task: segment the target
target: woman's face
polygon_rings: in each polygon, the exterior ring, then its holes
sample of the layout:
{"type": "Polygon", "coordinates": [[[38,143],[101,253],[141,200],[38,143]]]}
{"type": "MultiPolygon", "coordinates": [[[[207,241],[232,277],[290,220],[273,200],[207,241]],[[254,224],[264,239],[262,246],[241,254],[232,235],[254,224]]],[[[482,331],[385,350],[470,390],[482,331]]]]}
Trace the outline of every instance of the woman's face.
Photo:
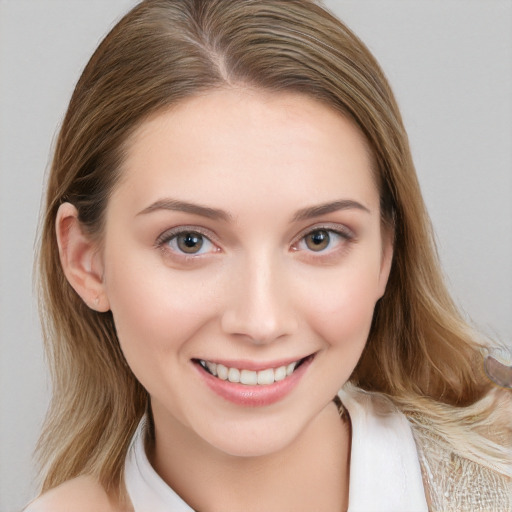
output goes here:
{"type": "Polygon", "coordinates": [[[375,303],[384,294],[391,258],[391,247],[381,228],[378,191],[372,176],[371,161],[364,139],[352,123],[324,105],[301,95],[264,93],[250,90],[220,90],[189,99],[144,123],[129,142],[121,179],[108,204],[102,258],[103,285],[115,322],[122,349],[133,372],[150,394],[156,429],[186,432],[189,439],[202,440],[222,452],[237,455],[263,455],[287,446],[318,416],[348,379],[360,357],[368,335],[375,303]]]}

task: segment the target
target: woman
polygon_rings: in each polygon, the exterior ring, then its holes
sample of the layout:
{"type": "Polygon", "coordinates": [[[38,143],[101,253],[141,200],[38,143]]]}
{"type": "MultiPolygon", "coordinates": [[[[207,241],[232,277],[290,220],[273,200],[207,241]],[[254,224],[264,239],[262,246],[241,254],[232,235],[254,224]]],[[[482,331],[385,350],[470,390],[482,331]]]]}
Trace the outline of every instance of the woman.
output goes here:
{"type": "Polygon", "coordinates": [[[482,345],[461,319],[443,284],[405,133],[395,101],[380,68],[366,48],[344,25],[311,1],[148,0],[135,7],[100,44],[77,85],[59,136],[49,182],[40,255],[40,271],[47,344],[54,378],[54,396],[39,451],[43,467],[43,494],[28,510],[91,510],[348,510],[505,510],[511,506],[510,394],[492,385],[483,372],[482,345]]]}

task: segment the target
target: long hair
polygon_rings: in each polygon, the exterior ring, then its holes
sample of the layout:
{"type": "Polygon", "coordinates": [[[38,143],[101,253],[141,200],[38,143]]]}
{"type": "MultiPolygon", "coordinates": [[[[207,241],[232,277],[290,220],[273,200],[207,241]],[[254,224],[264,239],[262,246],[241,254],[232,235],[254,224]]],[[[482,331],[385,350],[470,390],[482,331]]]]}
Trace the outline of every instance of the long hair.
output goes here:
{"type": "Polygon", "coordinates": [[[364,44],[341,22],[311,0],[145,0],[128,13],[103,40],[85,68],[77,84],[59,134],[48,181],[39,252],[40,305],[46,349],[53,381],[53,396],[38,450],[42,470],[44,491],[80,474],[94,474],[107,489],[119,489],[128,443],[148,403],[147,394],[130,371],[120,349],[111,312],[99,313],[88,308],[67,282],[60,264],[55,232],[55,221],[58,205],[67,200],[77,208],[80,222],[92,237],[101,239],[106,204],[117,182],[129,135],[149,116],[200,92],[234,86],[247,86],[268,91],[300,92],[333,108],[359,126],[372,149],[381,201],[382,220],[394,229],[394,259],[386,292],[377,304],[369,339],[350,381],[365,390],[387,394],[406,411],[436,411],[473,405],[485,396],[491,387],[482,370],[481,344],[466,325],[447,292],[438,263],[430,222],[422,199],[400,113],[383,72],[364,44]]]}

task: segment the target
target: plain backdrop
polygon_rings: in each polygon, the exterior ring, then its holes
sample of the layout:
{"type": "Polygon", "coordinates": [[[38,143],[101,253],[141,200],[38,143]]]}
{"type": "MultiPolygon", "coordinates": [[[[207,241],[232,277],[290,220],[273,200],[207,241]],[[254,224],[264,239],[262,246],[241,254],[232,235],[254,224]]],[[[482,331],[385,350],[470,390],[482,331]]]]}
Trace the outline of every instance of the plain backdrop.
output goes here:
{"type": "MultiPolygon", "coordinates": [[[[512,0],[327,0],[325,4],[337,13],[364,40],[377,57],[391,81],[403,113],[424,194],[438,236],[439,252],[454,296],[469,318],[487,334],[512,344],[512,0]]],[[[44,364],[38,320],[31,282],[34,248],[44,176],[49,164],[52,145],[76,80],[95,47],[120,16],[136,2],[132,0],[0,0],[0,407],[0,511],[18,511],[35,493],[32,453],[49,398],[49,386],[44,364]]]]}

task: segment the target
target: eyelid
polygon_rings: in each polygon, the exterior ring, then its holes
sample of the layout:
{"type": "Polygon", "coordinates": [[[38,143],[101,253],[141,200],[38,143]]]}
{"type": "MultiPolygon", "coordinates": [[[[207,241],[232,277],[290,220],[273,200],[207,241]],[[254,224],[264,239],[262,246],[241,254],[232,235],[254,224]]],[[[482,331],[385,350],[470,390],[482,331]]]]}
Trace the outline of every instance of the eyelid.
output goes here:
{"type": "MultiPolygon", "coordinates": [[[[167,249],[164,245],[179,234],[190,232],[194,232],[203,236],[216,247],[216,252],[221,251],[219,244],[218,238],[212,231],[196,225],[181,225],[166,230],[159,235],[155,241],[154,247],[171,252],[175,252],[170,249],[167,249]]],[[[311,225],[301,231],[293,240],[291,244],[292,250],[299,250],[295,247],[309,234],[316,231],[323,230],[335,233],[343,238],[347,241],[352,241],[357,237],[352,229],[343,224],[329,222],[325,222],[311,225]]],[[[179,254],[179,258],[194,259],[211,254],[212,252],[205,254],[179,254]]],[[[319,257],[323,254],[334,252],[334,250],[329,251],[321,251],[315,257],[319,257]]]]}
{"type": "Polygon", "coordinates": [[[291,245],[293,246],[303,239],[309,234],[313,232],[323,230],[333,232],[340,235],[348,240],[352,240],[356,238],[355,232],[345,225],[336,223],[325,222],[327,223],[320,223],[309,226],[301,231],[294,239],[291,245]]]}
{"type": "Polygon", "coordinates": [[[322,223],[310,226],[301,232],[295,239],[291,246],[291,251],[296,254],[299,258],[307,263],[318,265],[330,265],[338,263],[341,257],[349,251],[356,240],[356,233],[345,225],[334,223],[322,223]],[[301,247],[302,244],[306,244],[306,236],[317,231],[323,231],[333,233],[338,239],[333,247],[328,247],[323,250],[317,251],[312,250],[306,247],[301,247]]]}
{"type": "MultiPolygon", "coordinates": [[[[201,235],[206,238],[214,245],[219,249],[220,249],[216,235],[209,230],[203,228],[198,226],[190,225],[181,225],[176,227],[168,229],[159,235],[155,241],[154,246],[157,248],[162,248],[164,244],[173,238],[180,234],[193,232],[201,235]]],[[[186,256],[194,256],[192,253],[186,256]]]]}

